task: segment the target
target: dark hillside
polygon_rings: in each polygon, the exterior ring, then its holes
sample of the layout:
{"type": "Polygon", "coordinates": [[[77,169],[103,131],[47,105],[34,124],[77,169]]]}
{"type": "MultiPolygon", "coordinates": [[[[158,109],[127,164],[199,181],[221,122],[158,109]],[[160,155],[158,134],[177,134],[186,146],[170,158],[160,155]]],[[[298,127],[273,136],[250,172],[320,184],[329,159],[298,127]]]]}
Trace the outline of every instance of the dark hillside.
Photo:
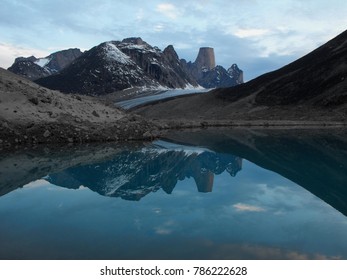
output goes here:
{"type": "Polygon", "coordinates": [[[255,101],[257,105],[287,105],[304,103],[308,102],[312,105],[327,106],[335,106],[347,102],[347,30],[341,34],[327,43],[303,57],[289,64],[278,70],[268,73],[235,88],[221,89],[215,91],[218,97],[224,98],[233,101],[251,94],[257,94],[255,101]]]}

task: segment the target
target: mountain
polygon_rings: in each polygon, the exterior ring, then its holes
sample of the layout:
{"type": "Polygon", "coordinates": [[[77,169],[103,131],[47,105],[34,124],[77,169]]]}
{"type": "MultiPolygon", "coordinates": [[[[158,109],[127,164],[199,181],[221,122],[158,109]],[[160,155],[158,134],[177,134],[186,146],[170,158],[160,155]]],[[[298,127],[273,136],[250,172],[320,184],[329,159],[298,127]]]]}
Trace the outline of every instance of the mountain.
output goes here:
{"type": "Polygon", "coordinates": [[[75,93],[87,95],[102,95],[136,87],[148,89],[179,89],[192,88],[200,86],[207,88],[228,87],[243,83],[243,72],[234,64],[227,70],[221,66],[215,64],[214,48],[201,47],[195,62],[188,62],[179,58],[173,46],[169,45],[162,51],[158,48],[150,45],[137,36],[119,41],[113,41],[105,42],[83,53],[78,49],[72,49],[56,52],[44,58],[28,57],[19,57],[8,70],[34,81],[43,86],[55,90],[59,90],[65,93],[75,93]]]}
{"type": "Polygon", "coordinates": [[[216,66],[215,59],[214,49],[209,47],[202,47],[199,51],[198,55],[195,62],[186,62],[183,58],[181,61],[186,71],[190,73],[196,80],[198,84],[205,88],[220,88],[231,87],[243,83],[243,71],[239,69],[235,63],[227,70],[223,67],[219,65],[216,66]]]}
{"type": "Polygon", "coordinates": [[[73,62],[77,58],[83,53],[77,48],[60,51],[53,53],[46,57],[42,58],[37,58],[33,56],[29,57],[22,57],[16,58],[12,66],[8,68],[8,70],[23,77],[27,78],[31,80],[35,80],[41,78],[46,77],[59,72],[73,62]]]}
{"type": "Polygon", "coordinates": [[[0,68],[0,151],[4,148],[10,148],[22,144],[87,142],[119,140],[124,139],[136,139],[153,138],[152,130],[157,130],[157,127],[138,116],[126,113],[112,105],[89,96],[69,95],[64,94],[44,88],[7,70],[0,68]]]}
{"type": "Polygon", "coordinates": [[[183,68],[177,54],[172,46],[169,46],[162,51],[159,48],[151,46],[140,38],[128,38],[121,41],[115,41],[105,42],[97,46],[86,52],[78,58],[69,66],[64,69],[58,74],[36,80],[37,83],[46,87],[59,90],[66,93],[78,93],[88,95],[102,95],[132,87],[163,88],[178,88],[197,87],[198,85],[195,81],[183,68]]]}
{"type": "Polygon", "coordinates": [[[315,50],[301,58],[275,71],[263,75],[246,83],[234,87],[217,89],[206,94],[179,98],[158,104],[153,108],[141,108],[136,112],[152,118],[168,118],[177,120],[184,115],[185,121],[190,120],[227,120],[235,122],[237,120],[256,121],[265,124],[276,121],[314,121],[318,122],[331,121],[346,122],[347,115],[347,30],[341,34],[315,50]]]}

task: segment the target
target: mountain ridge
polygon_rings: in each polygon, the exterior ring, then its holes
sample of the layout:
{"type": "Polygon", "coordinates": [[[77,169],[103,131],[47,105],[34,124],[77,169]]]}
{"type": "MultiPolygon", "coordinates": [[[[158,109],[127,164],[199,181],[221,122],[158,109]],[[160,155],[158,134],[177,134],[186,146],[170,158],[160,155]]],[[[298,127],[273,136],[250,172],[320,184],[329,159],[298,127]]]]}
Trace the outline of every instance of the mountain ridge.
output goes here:
{"type": "Polygon", "coordinates": [[[191,76],[182,69],[178,56],[173,47],[169,46],[163,51],[156,47],[151,46],[140,38],[132,37],[134,38],[127,38],[121,41],[110,41],[102,43],[86,52],[78,58],[69,66],[56,75],[36,80],[35,82],[49,88],[60,90],[66,93],[76,93],[90,95],[102,95],[122,90],[133,87],[175,88],[198,87],[198,85],[191,76]]]}
{"type": "Polygon", "coordinates": [[[216,89],[203,95],[193,95],[174,99],[155,105],[155,109],[149,105],[135,110],[135,112],[144,116],[155,119],[162,118],[173,120],[179,120],[183,114],[186,121],[207,121],[206,126],[209,120],[226,120],[230,123],[241,120],[248,121],[255,121],[259,124],[268,124],[277,121],[314,121],[322,123],[331,121],[346,122],[347,118],[347,62],[347,30],[325,44],[299,59],[279,69],[260,76],[248,82],[233,87],[216,89]]]}
{"type": "Polygon", "coordinates": [[[208,47],[201,47],[195,62],[188,62],[184,59],[180,59],[175,50],[173,45],[169,45],[162,51],[158,47],[150,45],[139,37],[132,37],[117,41],[107,41],[100,44],[83,53],[78,49],[68,49],[51,54],[45,58],[27,57],[18,57],[8,70],[36,82],[41,85],[54,90],[59,90],[65,93],[73,93],[89,95],[103,95],[117,92],[134,87],[152,89],[180,89],[200,87],[211,88],[233,86],[243,82],[243,72],[234,64],[227,70],[223,67],[215,64],[214,48],[208,47]]]}

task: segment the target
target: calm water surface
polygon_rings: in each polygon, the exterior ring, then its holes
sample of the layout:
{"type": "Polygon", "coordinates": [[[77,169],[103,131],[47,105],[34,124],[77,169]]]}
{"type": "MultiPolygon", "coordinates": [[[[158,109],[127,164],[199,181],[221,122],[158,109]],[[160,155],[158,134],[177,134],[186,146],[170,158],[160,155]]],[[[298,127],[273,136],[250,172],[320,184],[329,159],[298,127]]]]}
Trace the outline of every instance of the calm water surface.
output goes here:
{"type": "Polygon", "coordinates": [[[201,131],[173,135],[170,141],[162,140],[151,143],[101,146],[48,148],[13,153],[0,159],[0,259],[7,259],[327,259],[347,259],[347,220],[346,215],[347,171],[347,144],[341,134],[304,133],[241,131],[237,132],[213,131],[201,131]]]}

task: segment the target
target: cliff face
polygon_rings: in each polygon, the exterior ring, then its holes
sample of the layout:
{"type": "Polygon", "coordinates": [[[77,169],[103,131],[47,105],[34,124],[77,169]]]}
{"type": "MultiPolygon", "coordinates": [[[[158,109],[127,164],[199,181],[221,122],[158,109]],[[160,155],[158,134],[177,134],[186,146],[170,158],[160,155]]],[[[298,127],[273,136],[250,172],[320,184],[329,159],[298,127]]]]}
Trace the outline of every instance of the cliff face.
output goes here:
{"type": "Polygon", "coordinates": [[[195,62],[187,62],[183,59],[182,62],[187,72],[188,72],[197,80],[198,84],[206,88],[212,88],[229,87],[237,85],[243,83],[243,73],[235,63],[227,70],[223,67],[219,65],[216,66],[215,58],[214,49],[209,47],[201,47],[195,62]]]}
{"type": "Polygon", "coordinates": [[[197,71],[199,79],[201,76],[202,78],[203,73],[211,70],[216,66],[215,62],[215,58],[214,49],[209,47],[200,47],[198,55],[194,63],[195,67],[197,71]]]}
{"type": "Polygon", "coordinates": [[[47,67],[51,69],[55,72],[59,72],[60,71],[66,67],[82,54],[83,53],[79,50],[81,49],[73,48],[75,49],[70,49],[57,52],[52,54],[48,57],[50,60],[48,64],[47,63],[47,67]]]}

